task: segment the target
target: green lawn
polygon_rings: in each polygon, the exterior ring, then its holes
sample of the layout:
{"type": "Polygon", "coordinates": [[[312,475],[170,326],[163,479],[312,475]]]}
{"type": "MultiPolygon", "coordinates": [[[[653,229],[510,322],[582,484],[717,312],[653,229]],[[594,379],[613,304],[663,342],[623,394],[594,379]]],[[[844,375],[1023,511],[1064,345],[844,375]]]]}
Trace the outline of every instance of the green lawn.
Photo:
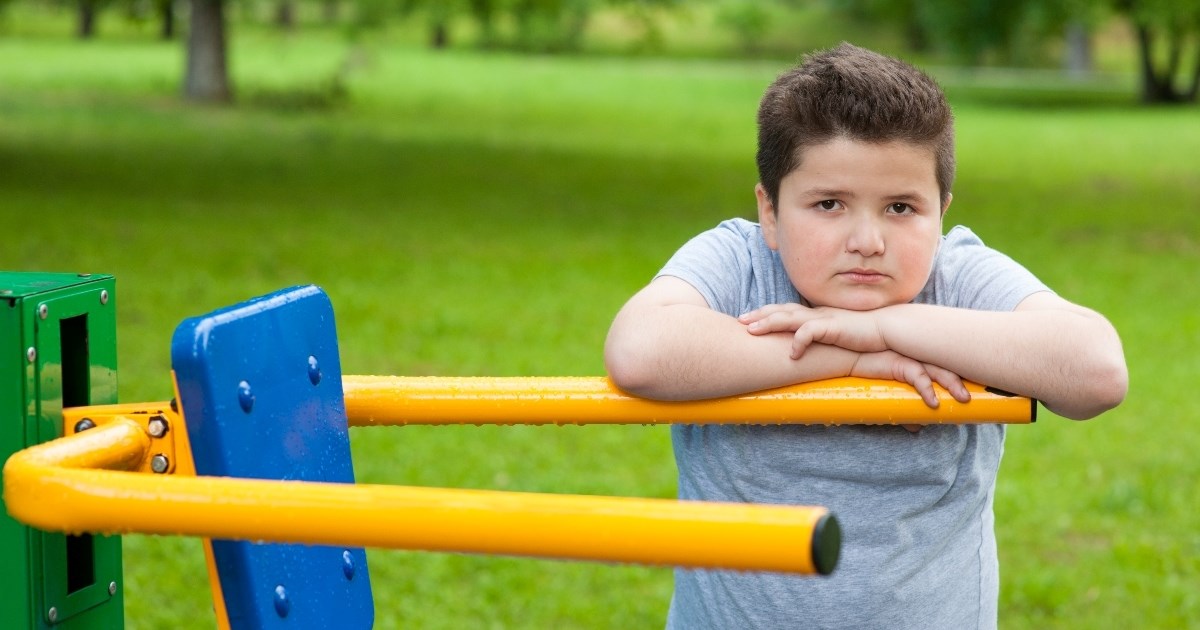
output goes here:
{"type": "MultiPolygon", "coordinates": [[[[248,30],[234,37],[233,66],[243,104],[229,109],[186,106],[176,98],[182,61],[179,46],[133,36],[82,43],[43,35],[0,37],[0,269],[107,272],[118,276],[122,401],[169,398],[169,337],[180,319],[292,284],[319,283],[335,302],[343,366],[348,373],[459,375],[601,375],[601,346],[610,317],[684,239],[728,216],[752,214],[754,108],[763,88],[784,65],[771,62],[490,56],[365,43],[354,49],[337,37],[316,33],[290,38],[248,30]],[[324,88],[343,62],[349,64],[344,98],[324,88]]],[[[1018,105],[1004,105],[1005,92],[949,83],[958,121],[960,171],[949,223],[963,223],[1031,268],[1062,294],[1109,314],[1125,341],[1133,381],[1126,405],[1091,423],[1077,424],[1044,413],[1036,425],[1012,429],[995,502],[1002,560],[1001,620],[1004,628],[1183,627],[1200,619],[1200,435],[1194,386],[1200,370],[1200,293],[1191,279],[1200,265],[1200,114],[1194,109],[1137,109],[1108,94],[1092,105],[1071,93],[1022,90],[1018,105]]],[[[591,564],[372,550],[369,555],[379,628],[651,628],[662,626],[671,587],[670,570],[591,564]]],[[[668,433],[645,427],[357,428],[352,434],[357,476],[366,482],[665,497],[675,493],[668,433]]],[[[195,540],[132,536],[125,537],[128,628],[208,627],[210,603],[199,545],[195,540]]]]}

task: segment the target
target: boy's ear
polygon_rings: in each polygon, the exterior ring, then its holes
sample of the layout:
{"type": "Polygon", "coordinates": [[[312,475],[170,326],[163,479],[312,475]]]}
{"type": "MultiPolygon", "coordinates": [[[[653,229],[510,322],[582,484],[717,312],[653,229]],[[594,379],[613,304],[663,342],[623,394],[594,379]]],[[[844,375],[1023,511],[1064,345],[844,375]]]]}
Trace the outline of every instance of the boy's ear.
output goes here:
{"type": "Polygon", "coordinates": [[[769,248],[773,250],[777,250],[776,227],[776,211],[765,189],[760,182],[755,187],[755,192],[757,204],[759,222],[763,233],[764,239],[769,248]]]}
{"type": "Polygon", "coordinates": [[[953,196],[952,193],[947,193],[945,202],[942,206],[941,211],[941,216],[943,219],[947,212],[953,200],[953,196]]]}

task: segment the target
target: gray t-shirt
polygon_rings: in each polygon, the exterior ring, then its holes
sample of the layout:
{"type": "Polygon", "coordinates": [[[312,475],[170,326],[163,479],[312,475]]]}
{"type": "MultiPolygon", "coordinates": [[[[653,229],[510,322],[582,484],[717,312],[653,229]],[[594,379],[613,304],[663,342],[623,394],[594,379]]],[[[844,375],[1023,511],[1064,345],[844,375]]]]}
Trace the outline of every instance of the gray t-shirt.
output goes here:
{"type": "MultiPolygon", "coordinates": [[[[938,629],[995,628],[997,623],[998,569],[992,512],[994,484],[1003,449],[1003,425],[928,426],[915,435],[898,426],[674,425],[672,432],[681,499],[826,506],[836,515],[843,529],[843,548],[837,569],[828,577],[802,577],[783,574],[677,569],[667,627],[676,630],[723,629],[835,628],[938,629]]],[[[799,302],[801,298],[787,277],[778,254],[767,247],[758,224],[735,218],[695,237],[679,250],[659,274],[681,278],[696,288],[714,310],[735,316],[768,304],[799,302]]],[[[985,246],[968,228],[955,227],[942,239],[930,279],[914,302],[981,310],[1010,311],[1031,293],[1048,290],[1036,277],[1008,257],[985,246]]]]}

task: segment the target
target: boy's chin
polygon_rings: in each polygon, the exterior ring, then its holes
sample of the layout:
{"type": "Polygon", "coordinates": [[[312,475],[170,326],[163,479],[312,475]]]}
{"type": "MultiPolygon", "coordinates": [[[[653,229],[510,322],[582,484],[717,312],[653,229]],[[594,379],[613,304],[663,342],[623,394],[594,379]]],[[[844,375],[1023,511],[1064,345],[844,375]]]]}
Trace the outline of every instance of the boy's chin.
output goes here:
{"type": "Polygon", "coordinates": [[[835,295],[829,296],[825,299],[808,300],[813,307],[823,306],[854,311],[868,311],[910,302],[915,296],[904,299],[900,297],[866,293],[868,294],[835,295]]]}

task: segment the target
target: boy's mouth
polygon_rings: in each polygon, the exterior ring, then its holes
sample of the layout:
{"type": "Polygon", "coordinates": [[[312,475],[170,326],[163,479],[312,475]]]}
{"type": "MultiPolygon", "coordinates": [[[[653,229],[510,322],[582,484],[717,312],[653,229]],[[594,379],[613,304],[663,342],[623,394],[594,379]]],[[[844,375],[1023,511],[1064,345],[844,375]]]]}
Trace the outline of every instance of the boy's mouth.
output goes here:
{"type": "Polygon", "coordinates": [[[842,278],[855,283],[877,283],[887,279],[886,275],[877,271],[869,269],[857,268],[838,273],[842,278]]]}

